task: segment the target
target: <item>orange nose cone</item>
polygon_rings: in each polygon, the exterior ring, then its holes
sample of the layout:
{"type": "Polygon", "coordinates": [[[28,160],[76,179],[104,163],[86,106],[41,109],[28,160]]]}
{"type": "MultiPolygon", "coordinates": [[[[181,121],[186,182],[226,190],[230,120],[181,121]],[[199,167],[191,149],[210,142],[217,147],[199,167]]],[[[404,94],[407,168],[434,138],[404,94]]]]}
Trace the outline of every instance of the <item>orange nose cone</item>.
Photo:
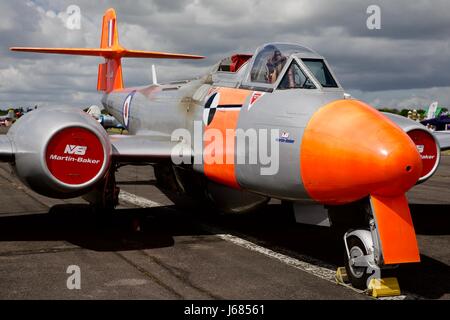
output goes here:
{"type": "Polygon", "coordinates": [[[422,161],[414,143],[401,128],[377,111],[366,104],[356,100],[338,100],[323,107],[314,114],[305,129],[300,152],[300,161],[301,177],[305,188],[309,195],[317,201],[327,204],[344,204],[360,199],[370,194],[390,197],[402,194],[411,188],[419,179],[422,169],[422,161]]]}

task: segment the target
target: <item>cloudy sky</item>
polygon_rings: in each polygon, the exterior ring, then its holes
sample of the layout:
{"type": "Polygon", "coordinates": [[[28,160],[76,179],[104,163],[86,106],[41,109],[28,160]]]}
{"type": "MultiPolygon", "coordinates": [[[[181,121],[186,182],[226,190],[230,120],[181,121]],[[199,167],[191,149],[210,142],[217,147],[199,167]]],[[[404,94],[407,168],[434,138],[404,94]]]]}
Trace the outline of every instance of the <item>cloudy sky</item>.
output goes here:
{"type": "Polygon", "coordinates": [[[447,0],[398,0],[394,1],[358,0],[294,0],[290,1],[260,0],[138,0],[134,1],[50,0],[0,0],[0,108],[35,105],[46,106],[66,105],[76,107],[99,104],[100,94],[96,92],[97,66],[103,58],[46,55],[8,52],[10,46],[99,47],[101,18],[106,8],[115,7],[118,17],[120,42],[125,48],[188,53],[206,55],[207,59],[200,61],[175,61],[128,59],[123,62],[125,86],[143,85],[150,82],[151,64],[156,63],[159,81],[193,78],[199,75],[221,58],[236,52],[252,52],[263,43],[276,41],[300,43],[314,49],[327,58],[347,92],[377,107],[424,107],[437,100],[442,106],[450,106],[450,13],[447,0]],[[72,4],[81,9],[81,28],[73,31],[65,26],[66,9],[72,4]],[[381,10],[381,30],[368,30],[366,23],[370,15],[366,11],[370,5],[378,5],[381,10]]]}

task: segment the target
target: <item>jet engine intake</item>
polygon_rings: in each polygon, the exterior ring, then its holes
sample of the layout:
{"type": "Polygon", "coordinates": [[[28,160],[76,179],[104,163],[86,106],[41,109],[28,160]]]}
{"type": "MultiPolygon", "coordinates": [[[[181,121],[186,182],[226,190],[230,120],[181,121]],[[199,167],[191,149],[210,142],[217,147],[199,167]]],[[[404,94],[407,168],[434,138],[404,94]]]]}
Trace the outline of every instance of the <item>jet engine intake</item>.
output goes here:
{"type": "Polygon", "coordinates": [[[56,109],[41,109],[30,112],[17,121],[7,134],[13,142],[14,159],[13,167],[21,181],[39,194],[56,198],[69,198],[78,196],[87,192],[105,177],[109,169],[111,160],[111,145],[107,133],[97,121],[82,111],[64,108],[56,109]]]}
{"type": "Polygon", "coordinates": [[[422,162],[422,171],[417,184],[423,183],[435,173],[438,167],[440,160],[440,147],[438,141],[431,131],[426,128],[425,126],[420,123],[398,115],[389,113],[382,113],[387,117],[394,122],[407,133],[407,134],[414,143],[420,155],[422,162]]]}

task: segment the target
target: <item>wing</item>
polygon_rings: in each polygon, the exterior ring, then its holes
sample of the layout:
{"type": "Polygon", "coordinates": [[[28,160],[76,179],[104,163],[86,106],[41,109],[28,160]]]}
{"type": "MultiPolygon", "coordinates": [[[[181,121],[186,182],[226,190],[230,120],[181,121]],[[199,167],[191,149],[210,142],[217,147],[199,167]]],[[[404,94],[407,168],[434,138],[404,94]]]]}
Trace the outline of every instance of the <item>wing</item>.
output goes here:
{"type": "Polygon", "coordinates": [[[450,148],[450,131],[435,131],[433,133],[437,140],[438,140],[441,150],[449,150],[450,148]]]}
{"type": "MultiPolygon", "coordinates": [[[[117,163],[144,162],[155,163],[171,159],[172,155],[179,156],[180,146],[180,142],[176,141],[172,141],[167,137],[148,136],[118,135],[109,136],[112,148],[112,160],[117,163]]],[[[0,135],[0,162],[14,162],[15,157],[13,144],[11,138],[7,135],[0,135]]],[[[191,148],[182,148],[182,152],[183,157],[191,157],[191,148]]]]}
{"type": "MultiPolygon", "coordinates": [[[[112,158],[114,162],[124,163],[125,162],[158,162],[171,159],[172,155],[176,156],[179,155],[180,147],[180,142],[176,141],[171,141],[170,138],[166,137],[138,135],[111,135],[110,139],[112,147],[112,158]]],[[[187,157],[191,156],[190,148],[183,148],[183,156],[187,157]]]]}

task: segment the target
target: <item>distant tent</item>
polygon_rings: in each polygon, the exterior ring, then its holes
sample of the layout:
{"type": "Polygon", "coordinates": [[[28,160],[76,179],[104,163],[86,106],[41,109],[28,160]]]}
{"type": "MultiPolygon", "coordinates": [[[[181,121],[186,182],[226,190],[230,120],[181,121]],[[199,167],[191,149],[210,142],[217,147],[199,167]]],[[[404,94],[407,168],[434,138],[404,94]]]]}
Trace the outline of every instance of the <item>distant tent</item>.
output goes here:
{"type": "Polygon", "coordinates": [[[435,118],[421,121],[422,124],[425,125],[431,125],[435,127],[437,131],[448,130],[446,129],[450,128],[450,116],[446,115],[442,115],[435,118]]]}
{"type": "Polygon", "coordinates": [[[434,102],[426,109],[425,113],[426,115],[426,119],[431,119],[436,118],[440,116],[442,112],[442,107],[440,107],[438,106],[438,102],[434,102]]]}

